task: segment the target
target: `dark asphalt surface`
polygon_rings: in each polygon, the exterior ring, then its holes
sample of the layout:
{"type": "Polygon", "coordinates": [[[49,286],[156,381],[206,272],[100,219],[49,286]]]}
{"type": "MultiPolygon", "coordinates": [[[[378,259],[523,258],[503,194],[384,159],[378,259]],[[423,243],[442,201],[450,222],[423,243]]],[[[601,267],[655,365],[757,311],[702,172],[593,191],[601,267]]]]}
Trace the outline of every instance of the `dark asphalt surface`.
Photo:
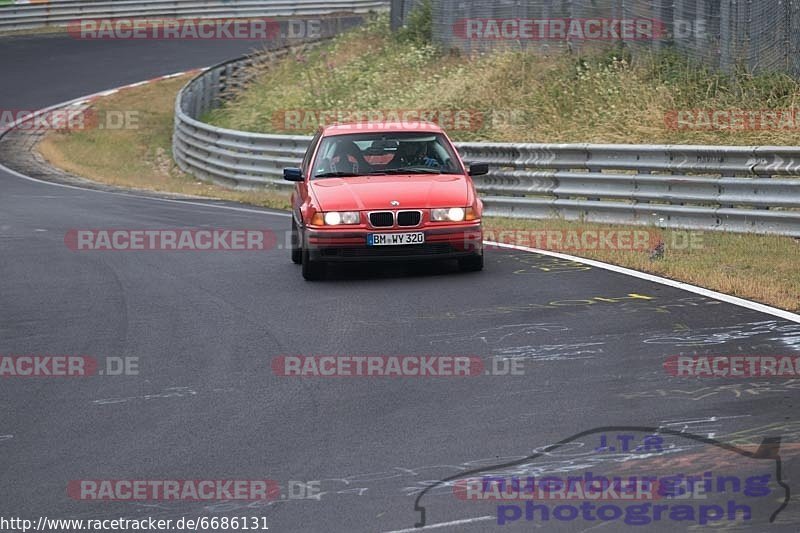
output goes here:
{"type": "MultiPolygon", "coordinates": [[[[139,358],[140,375],[79,378],[7,378],[0,380],[0,517],[65,518],[264,516],[271,531],[388,531],[412,528],[419,517],[413,504],[420,491],[438,480],[482,466],[494,472],[563,476],[589,468],[599,472],[754,474],[774,473],[774,460],[750,459],[715,446],[670,435],[668,454],[594,452],[600,434],[587,435],[545,457],[524,461],[535,450],[598,426],[660,426],[739,445],[760,443],[763,437],[782,437],[782,478],[797,492],[800,379],[692,379],[670,377],[661,366],[668,356],[680,354],[800,355],[800,325],[669,287],[526,252],[490,251],[485,272],[461,275],[453,265],[347,266],[333,269],[325,282],[305,283],[283,248],[264,252],[73,252],[64,245],[64,234],[72,228],[250,228],[282,232],[289,226],[286,215],[215,202],[183,203],[60,187],[31,181],[0,171],[0,354],[72,354],[139,358]],[[487,360],[512,356],[524,361],[524,375],[459,378],[281,378],[270,371],[272,357],[299,354],[477,355],[487,360]],[[318,481],[321,494],[317,499],[264,502],[89,502],[70,499],[65,488],[72,479],[276,479],[284,490],[289,480],[318,481]],[[523,465],[491,469],[516,459],[523,465]]],[[[80,42],[61,37],[0,39],[0,108],[38,108],[100,90],[212,63],[242,54],[250,43],[80,42]]],[[[459,501],[445,485],[423,496],[428,525],[454,522],[442,531],[487,531],[492,530],[623,531],[634,527],[596,520],[520,521],[501,527],[496,524],[497,504],[459,501]]],[[[798,531],[800,513],[793,499],[772,525],[766,521],[784,497],[775,483],[769,497],[749,498],[754,518],[741,531],[798,531]]],[[[694,522],[662,520],[638,531],[690,531],[694,522]]]]}

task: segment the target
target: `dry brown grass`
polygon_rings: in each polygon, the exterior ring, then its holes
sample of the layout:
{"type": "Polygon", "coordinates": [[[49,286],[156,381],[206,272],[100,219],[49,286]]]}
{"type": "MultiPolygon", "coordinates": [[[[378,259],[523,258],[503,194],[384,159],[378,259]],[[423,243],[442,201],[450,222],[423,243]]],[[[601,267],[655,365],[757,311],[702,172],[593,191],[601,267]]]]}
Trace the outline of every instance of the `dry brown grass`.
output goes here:
{"type": "Polygon", "coordinates": [[[133,112],[138,120],[135,128],[117,129],[91,129],[49,133],[38,147],[39,151],[50,163],[71,173],[102,183],[128,188],[172,193],[245,202],[266,207],[288,208],[288,193],[277,191],[234,191],[200,181],[180,171],[171,157],[171,138],[173,126],[173,107],[177,91],[188,81],[188,75],[122,91],[96,101],[93,107],[100,117],[109,111],[133,112]]]}

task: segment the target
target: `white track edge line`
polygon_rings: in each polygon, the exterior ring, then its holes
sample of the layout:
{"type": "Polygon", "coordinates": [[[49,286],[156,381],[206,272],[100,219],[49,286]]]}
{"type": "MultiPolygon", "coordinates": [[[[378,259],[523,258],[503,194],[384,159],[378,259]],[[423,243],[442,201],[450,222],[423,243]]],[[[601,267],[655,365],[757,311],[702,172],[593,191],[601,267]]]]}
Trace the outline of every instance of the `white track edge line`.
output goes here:
{"type": "Polygon", "coordinates": [[[676,288],[756,311],[768,314],[795,322],[800,323],[800,315],[774,307],[718,292],[687,283],[678,281],[599,261],[551,251],[510,244],[485,241],[486,244],[495,246],[540,254],[573,261],[637,278],[656,283],[676,288]]]}
{"type": "Polygon", "coordinates": [[[424,526],[419,528],[410,528],[385,532],[386,533],[410,533],[432,529],[436,529],[446,527],[450,527],[459,525],[463,525],[490,520],[494,520],[495,516],[482,516],[473,518],[433,524],[424,526]]]}
{"type": "MultiPolygon", "coordinates": [[[[0,163],[0,170],[8,173],[22,179],[33,182],[52,186],[78,190],[85,192],[91,192],[119,196],[128,198],[190,205],[243,212],[285,217],[290,217],[291,213],[282,211],[262,210],[199,202],[190,200],[173,199],[140,195],[133,192],[109,191],[53,182],[27,176],[7,167],[0,163]]],[[[218,199],[209,198],[209,201],[226,201],[218,199]]]]}

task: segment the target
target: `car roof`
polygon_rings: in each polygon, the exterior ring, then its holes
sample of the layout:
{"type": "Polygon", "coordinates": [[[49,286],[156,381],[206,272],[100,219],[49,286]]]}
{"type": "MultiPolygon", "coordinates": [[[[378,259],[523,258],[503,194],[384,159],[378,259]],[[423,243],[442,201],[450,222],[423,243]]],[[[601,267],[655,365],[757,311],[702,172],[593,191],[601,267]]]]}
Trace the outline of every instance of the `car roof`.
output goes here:
{"type": "Polygon", "coordinates": [[[328,136],[359,133],[411,132],[442,133],[443,131],[441,127],[433,123],[424,121],[410,121],[406,122],[396,121],[379,121],[377,122],[365,122],[339,123],[326,126],[322,128],[322,136],[328,136]]]}

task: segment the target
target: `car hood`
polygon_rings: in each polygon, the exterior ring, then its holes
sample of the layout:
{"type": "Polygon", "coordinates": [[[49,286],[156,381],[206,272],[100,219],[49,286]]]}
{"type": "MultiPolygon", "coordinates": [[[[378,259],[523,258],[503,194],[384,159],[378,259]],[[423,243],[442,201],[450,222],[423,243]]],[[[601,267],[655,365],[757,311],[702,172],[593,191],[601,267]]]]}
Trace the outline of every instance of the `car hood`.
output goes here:
{"type": "Polygon", "coordinates": [[[411,175],[382,175],[340,178],[327,178],[310,181],[309,186],[321,211],[371,210],[381,210],[395,208],[426,208],[466,206],[469,198],[469,183],[465,176],[448,174],[426,175],[413,174],[411,175]],[[399,206],[392,206],[391,201],[399,201],[399,206]]]}

